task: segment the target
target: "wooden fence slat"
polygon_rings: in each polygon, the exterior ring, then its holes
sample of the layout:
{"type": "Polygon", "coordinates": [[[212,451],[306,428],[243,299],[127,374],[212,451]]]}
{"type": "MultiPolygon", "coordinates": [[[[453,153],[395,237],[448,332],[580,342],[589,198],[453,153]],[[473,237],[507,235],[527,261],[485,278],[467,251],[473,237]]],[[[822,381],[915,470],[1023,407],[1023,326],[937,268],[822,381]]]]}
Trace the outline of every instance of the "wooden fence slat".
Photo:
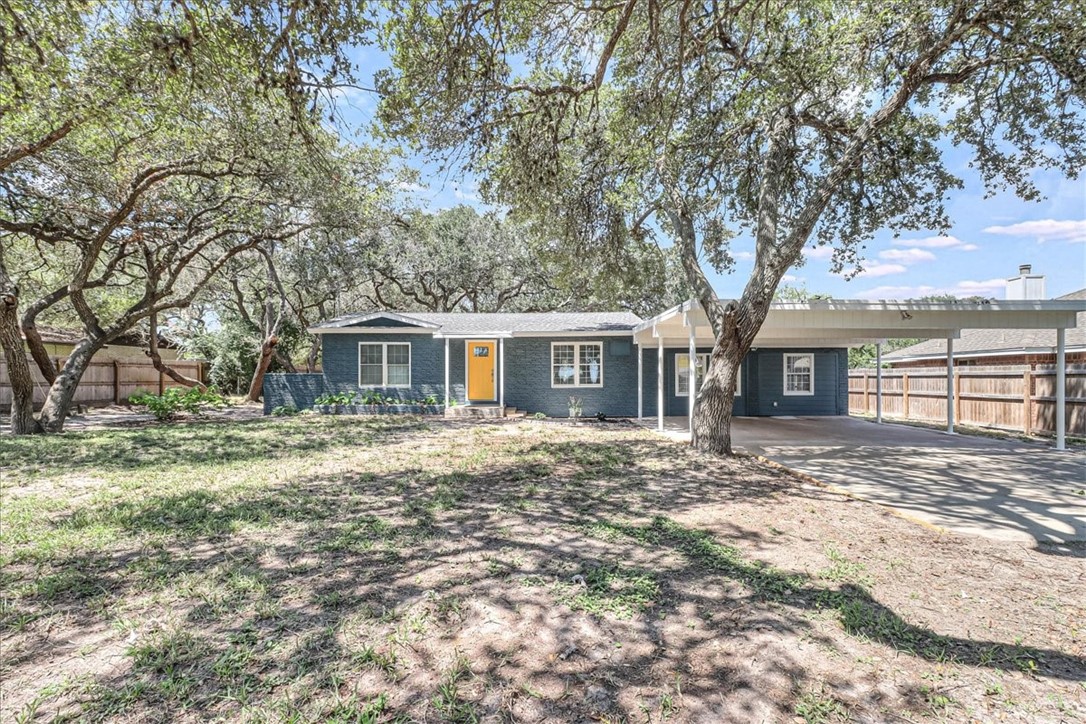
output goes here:
{"type": "MultiPolygon", "coordinates": [[[[159,374],[149,359],[145,361],[138,358],[125,359],[109,359],[92,361],[85,372],[76,391],[74,402],[85,405],[104,405],[121,403],[138,390],[152,390],[158,385],[160,390],[181,385],[159,374]]],[[[0,358],[0,413],[9,410],[12,398],[10,385],[8,380],[6,360],[0,358]]],[[[172,360],[168,363],[183,375],[202,380],[202,364],[197,360],[172,360]]],[[[32,360],[30,365],[34,386],[34,401],[37,406],[44,402],[49,386],[32,360]]],[[[65,357],[52,359],[58,371],[63,368],[65,357]]]]}
{"type": "MultiPolygon", "coordinates": [[[[953,386],[948,388],[945,368],[933,368],[883,371],[883,396],[888,405],[884,412],[887,416],[941,422],[946,421],[946,399],[949,392],[955,394],[954,415],[961,424],[1003,428],[1033,434],[1055,432],[1055,370],[1018,367],[993,369],[962,368],[956,371],[953,386]],[[896,402],[900,398],[900,413],[896,402]]],[[[1066,378],[1067,433],[1086,437],[1086,366],[1074,365],[1068,368],[1066,378]]],[[[859,387],[854,387],[852,381],[865,385],[870,376],[870,370],[850,370],[850,412],[870,413],[870,402],[859,387]]]]}

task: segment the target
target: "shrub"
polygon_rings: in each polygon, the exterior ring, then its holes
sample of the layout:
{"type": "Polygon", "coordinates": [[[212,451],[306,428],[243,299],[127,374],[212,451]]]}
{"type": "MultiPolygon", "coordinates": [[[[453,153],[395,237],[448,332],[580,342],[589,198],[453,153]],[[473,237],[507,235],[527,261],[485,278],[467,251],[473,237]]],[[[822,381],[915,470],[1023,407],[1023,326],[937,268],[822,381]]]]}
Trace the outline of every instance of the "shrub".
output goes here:
{"type": "Polygon", "coordinates": [[[227,403],[226,398],[220,394],[213,388],[203,391],[198,388],[194,387],[183,390],[179,388],[167,388],[162,395],[154,395],[149,393],[137,394],[132,395],[129,399],[131,403],[145,407],[154,415],[156,419],[162,421],[174,419],[179,412],[183,412],[193,415],[201,415],[209,408],[224,407],[227,403]]]}
{"type": "Polygon", "coordinates": [[[299,414],[299,409],[292,404],[280,405],[272,409],[271,414],[274,416],[294,416],[299,414]]]}

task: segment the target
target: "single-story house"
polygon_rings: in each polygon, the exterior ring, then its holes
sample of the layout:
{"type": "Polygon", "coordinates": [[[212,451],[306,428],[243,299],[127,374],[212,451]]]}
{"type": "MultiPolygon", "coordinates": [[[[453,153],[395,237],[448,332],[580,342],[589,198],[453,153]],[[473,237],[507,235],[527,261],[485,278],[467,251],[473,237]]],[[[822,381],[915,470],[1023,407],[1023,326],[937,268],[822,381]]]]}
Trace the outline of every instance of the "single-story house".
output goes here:
{"type": "MultiPolygon", "coordinates": [[[[265,411],[284,404],[308,409],[321,394],[368,391],[409,401],[431,396],[446,405],[520,409],[553,417],[568,416],[571,396],[579,399],[585,416],[655,417],[662,428],[664,416],[688,416],[694,405],[689,382],[705,364],[714,337],[700,304],[691,300],[646,320],[625,312],[589,313],[443,313],[376,311],[344,315],[321,323],[309,330],[323,339],[323,371],[318,374],[267,375],[264,390],[265,411]]],[[[803,303],[774,303],[741,369],[735,404],[736,415],[848,415],[847,348],[852,345],[905,336],[939,337],[952,343],[963,327],[1064,329],[1075,325],[1075,313],[1085,306],[1078,301],[971,303],[822,300],[803,303]]]]}
{"type": "MultiPolygon", "coordinates": [[[[108,345],[103,346],[95,356],[95,360],[112,360],[145,359],[148,346],[146,336],[133,330],[118,337],[108,345]]],[[[84,338],[83,331],[49,326],[38,326],[37,330],[48,355],[55,358],[66,358],[75,346],[84,338]]],[[[159,343],[159,353],[164,362],[178,359],[177,345],[162,337],[159,343]]]]}

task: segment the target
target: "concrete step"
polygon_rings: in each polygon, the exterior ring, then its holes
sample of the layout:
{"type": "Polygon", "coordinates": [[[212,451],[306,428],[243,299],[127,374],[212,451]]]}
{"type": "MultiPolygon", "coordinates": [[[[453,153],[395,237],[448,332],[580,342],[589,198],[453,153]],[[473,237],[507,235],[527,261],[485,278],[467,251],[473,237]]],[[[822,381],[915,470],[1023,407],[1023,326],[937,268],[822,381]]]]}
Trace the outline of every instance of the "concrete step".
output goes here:
{"type": "Polygon", "coordinates": [[[448,418],[499,418],[504,416],[504,412],[502,408],[496,405],[459,405],[445,408],[445,416],[448,418]]]}

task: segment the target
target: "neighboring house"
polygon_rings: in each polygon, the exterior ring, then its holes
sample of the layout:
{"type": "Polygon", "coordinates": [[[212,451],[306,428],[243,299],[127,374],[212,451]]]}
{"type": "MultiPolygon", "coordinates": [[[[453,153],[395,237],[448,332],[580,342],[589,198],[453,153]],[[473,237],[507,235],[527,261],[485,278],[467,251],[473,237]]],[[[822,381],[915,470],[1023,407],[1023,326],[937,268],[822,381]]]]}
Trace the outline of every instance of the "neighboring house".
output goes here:
{"type": "MultiPolygon", "coordinates": [[[[1033,329],[963,329],[958,339],[953,342],[954,365],[971,366],[1050,368],[1056,365],[1056,330],[1049,328],[1033,329]]],[[[882,355],[883,362],[894,368],[947,367],[946,339],[931,339],[882,355]]],[[[1078,312],[1076,326],[1065,331],[1066,365],[1086,365],[1086,312],[1078,312]]],[[[1008,290],[1009,299],[1022,292],[1044,295],[1044,277],[1030,275],[1031,286],[1028,290],[1013,284],[1018,278],[1009,279],[1008,290]]],[[[1086,288],[1057,298],[1053,301],[1086,301],[1086,288]]],[[[1022,272],[1029,274],[1029,266],[1022,266],[1022,272]]]]}
{"type": "MultiPolygon", "coordinates": [[[[129,333],[119,337],[101,349],[95,356],[94,360],[120,360],[134,358],[146,359],[147,341],[137,333],[129,333]]],[[[73,348],[85,335],[80,331],[44,326],[37,327],[49,357],[66,358],[73,348]]],[[[159,351],[163,361],[177,360],[177,350],[175,345],[164,339],[159,344],[159,351]]]]}

